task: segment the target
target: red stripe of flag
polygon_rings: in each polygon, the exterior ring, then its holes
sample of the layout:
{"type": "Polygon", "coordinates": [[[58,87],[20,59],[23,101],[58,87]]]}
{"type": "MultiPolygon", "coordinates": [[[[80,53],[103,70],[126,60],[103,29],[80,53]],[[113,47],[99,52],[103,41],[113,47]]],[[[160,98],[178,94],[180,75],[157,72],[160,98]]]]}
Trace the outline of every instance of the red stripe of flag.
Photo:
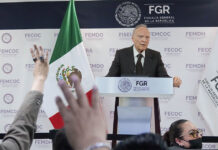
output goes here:
{"type": "MultiPolygon", "coordinates": [[[[50,120],[52,124],[55,129],[60,129],[64,127],[64,123],[62,117],[59,112],[49,118],[49,120],[50,120]]],[[[92,90],[91,90],[87,92],[86,95],[88,99],[89,104],[91,107],[91,100],[92,94],[92,90]]]]}

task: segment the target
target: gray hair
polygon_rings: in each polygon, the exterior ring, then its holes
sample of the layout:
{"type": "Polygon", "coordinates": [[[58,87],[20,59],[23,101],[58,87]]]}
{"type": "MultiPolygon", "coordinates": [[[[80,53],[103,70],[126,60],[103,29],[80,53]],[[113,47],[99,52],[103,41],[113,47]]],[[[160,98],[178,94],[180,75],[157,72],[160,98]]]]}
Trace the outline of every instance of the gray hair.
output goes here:
{"type": "Polygon", "coordinates": [[[139,24],[136,26],[135,27],[133,30],[133,31],[132,35],[134,35],[136,29],[140,28],[141,27],[147,28],[147,25],[143,24],[139,24]]]}

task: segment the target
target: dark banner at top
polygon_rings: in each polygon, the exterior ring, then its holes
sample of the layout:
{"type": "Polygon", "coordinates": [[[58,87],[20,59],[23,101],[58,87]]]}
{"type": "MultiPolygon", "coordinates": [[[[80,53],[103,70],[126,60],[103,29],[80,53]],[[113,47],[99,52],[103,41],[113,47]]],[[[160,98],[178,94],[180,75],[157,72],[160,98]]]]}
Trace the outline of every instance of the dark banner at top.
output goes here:
{"type": "MultiPolygon", "coordinates": [[[[133,27],[140,23],[146,24],[150,27],[218,27],[218,1],[216,0],[164,0],[145,0],[126,1],[120,0],[111,0],[109,1],[76,1],[76,6],[79,23],[81,28],[120,28],[133,27]]],[[[0,29],[30,29],[53,28],[60,28],[60,27],[68,2],[62,2],[32,2],[10,3],[0,3],[0,29]]]]}

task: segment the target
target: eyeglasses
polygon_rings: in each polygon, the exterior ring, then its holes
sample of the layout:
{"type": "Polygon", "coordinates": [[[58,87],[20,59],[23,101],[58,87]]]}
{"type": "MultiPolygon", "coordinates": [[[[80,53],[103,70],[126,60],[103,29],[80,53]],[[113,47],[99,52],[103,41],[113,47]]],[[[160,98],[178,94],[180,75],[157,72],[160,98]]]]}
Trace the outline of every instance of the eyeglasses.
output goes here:
{"type": "MultiPolygon", "coordinates": [[[[202,131],[198,129],[193,129],[189,131],[188,133],[189,137],[190,136],[193,138],[197,138],[202,136],[202,131]]],[[[186,135],[187,135],[187,134],[185,134],[181,136],[180,137],[180,138],[186,135]]]]}

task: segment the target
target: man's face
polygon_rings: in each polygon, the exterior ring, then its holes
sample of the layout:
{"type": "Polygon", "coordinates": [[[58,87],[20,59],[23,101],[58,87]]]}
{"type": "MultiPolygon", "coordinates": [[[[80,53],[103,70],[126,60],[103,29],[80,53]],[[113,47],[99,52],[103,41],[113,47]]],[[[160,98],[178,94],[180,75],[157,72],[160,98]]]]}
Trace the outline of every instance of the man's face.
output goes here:
{"type": "Polygon", "coordinates": [[[134,42],[135,47],[139,53],[140,52],[141,52],[147,49],[150,39],[150,33],[146,27],[141,27],[137,28],[133,34],[132,38],[133,44],[134,42]]]}

